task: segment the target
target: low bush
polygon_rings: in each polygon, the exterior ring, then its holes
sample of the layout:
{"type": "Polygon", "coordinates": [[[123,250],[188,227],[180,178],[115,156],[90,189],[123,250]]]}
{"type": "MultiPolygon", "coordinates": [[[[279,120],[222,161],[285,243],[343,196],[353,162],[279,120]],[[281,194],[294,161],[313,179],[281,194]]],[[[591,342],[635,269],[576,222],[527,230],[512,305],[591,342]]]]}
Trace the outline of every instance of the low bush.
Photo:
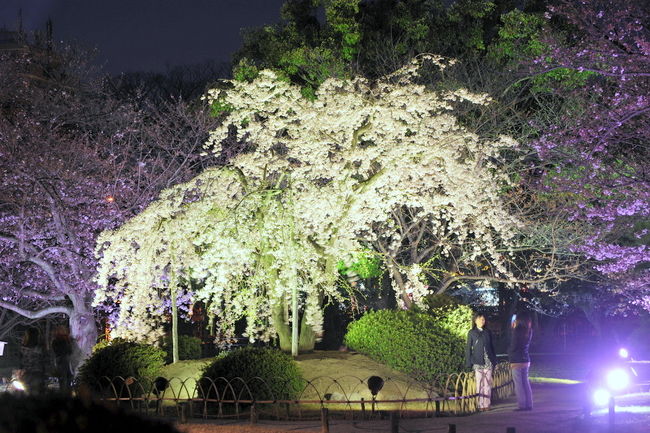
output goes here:
{"type": "Polygon", "coordinates": [[[222,397],[230,398],[231,392],[235,393],[235,399],[242,400],[276,400],[293,399],[297,397],[304,387],[304,382],[297,363],[287,354],[276,349],[253,347],[245,347],[220,354],[213,362],[206,367],[200,380],[201,390],[211,398],[214,398],[214,389],[210,392],[212,382],[216,385],[216,389],[222,397]],[[232,389],[227,386],[225,381],[219,378],[225,378],[231,385],[232,389]]]}
{"type": "MultiPolygon", "coordinates": [[[[185,335],[179,335],[178,342],[179,360],[185,360],[200,359],[202,354],[201,338],[185,335]]],[[[166,353],[166,362],[169,363],[173,362],[172,355],[172,344],[171,337],[165,337],[163,348],[166,353]]]]}
{"type": "Polygon", "coordinates": [[[89,401],[55,396],[38,397],[18,396],[4,394],[0,396],[0,433],[38,433],[42,432],[55,433],[108,433],[127,432],[150,433],[178,433],[172,426],[161,422],[143,418],[135,414],[89,401]]]}
{"type": "Polygon", "coordinates": [[[155,346],[122,340],[118,340],[96,350],[92,354],[81,367],[78,379],[80,383],[85,384],[96,390],[106,387],[108,383],[105,378],[113,379],[119,376],[125,379],[131,377],[138,381],[146,391],[164,366],[165,352],[155,346]]]}
{"type": "Polygon", "coordinates": [[[345,338],[345,345],[371,358],[406,374],[421,382],[432,383],[437,375],[462,372],[464,365],[464,349],[467,333],[471,326],[471,309],[465,306],[448,305],[439,307],[427,313],[419,312],[383,310],[368,313],[349,325],[345,338]]]}

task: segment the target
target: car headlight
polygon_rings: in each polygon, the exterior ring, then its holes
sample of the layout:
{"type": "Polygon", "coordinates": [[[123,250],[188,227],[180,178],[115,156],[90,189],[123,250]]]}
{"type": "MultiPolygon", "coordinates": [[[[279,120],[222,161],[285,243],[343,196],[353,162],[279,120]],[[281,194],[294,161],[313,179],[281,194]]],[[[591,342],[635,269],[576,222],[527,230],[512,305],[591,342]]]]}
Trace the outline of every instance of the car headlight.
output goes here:
{"type": "Polygon", "coordinates": [[[608,405],[608,403],[611,397],[611,394],[605,389],[601,388],[596,390],[595,390],[592,397],[593,401],[596,406],[604,406],[608,405]]]}
{"type": "Polygon", "coordinates": [[[611,390],[615,391],[619,391],[623,390],[628,387],[630,383],[630,379],[629,375],[626,371],[621,368],[617,368],[608,372],[606,377],[606,381],[607,385],[611,390]]]}
{"type": "Polygon", "coordinates": [[[15,389],[21,391],[25,391],[25,389],[24,385],[21,381],[17,380],[13,380],[12,383],[11,383],[14,388],[15,389]]]}

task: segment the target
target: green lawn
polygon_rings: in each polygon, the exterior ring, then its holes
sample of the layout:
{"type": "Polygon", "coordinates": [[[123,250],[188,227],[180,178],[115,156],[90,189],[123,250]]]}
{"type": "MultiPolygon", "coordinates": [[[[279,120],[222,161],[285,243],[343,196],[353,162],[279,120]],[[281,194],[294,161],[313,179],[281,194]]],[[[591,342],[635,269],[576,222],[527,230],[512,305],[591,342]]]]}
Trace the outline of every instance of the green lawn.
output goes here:
{"type": "Polygon", "coordinates": [[[531,381],[539,383],[577,383],[585,379],[588,368],[586,358],[570,354],[531,354],[531,365],[529,374],[531,381]]]}

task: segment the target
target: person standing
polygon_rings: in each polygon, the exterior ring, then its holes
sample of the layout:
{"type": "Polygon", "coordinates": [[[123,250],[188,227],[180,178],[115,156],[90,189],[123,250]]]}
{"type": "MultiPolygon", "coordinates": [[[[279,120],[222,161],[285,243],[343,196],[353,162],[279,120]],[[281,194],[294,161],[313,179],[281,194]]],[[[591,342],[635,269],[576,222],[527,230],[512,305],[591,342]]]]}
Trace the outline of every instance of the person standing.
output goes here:
{"type": "Polygon", "coordinates": [[[514,316],[512,323],[511,336],[508,349],[508,356],[517,399],[518,406],[517,411],[528,411],[533,409],[532,392],[528,376],[530,364],[529,348],[532,337],[532,323],[530,314],[523,312],[514,316]]]}
{"type": "Polygon", "coordinates": [[[468,333],[465,357],[466,367],[474,369],[476,380],[476,391],[478,395],[478,407],[480,411],[485,411],[489,410],[491,401],[492,379],[492,369],[497,363],[496,355],[494,350],[491,332],[486,327],[486,319],[484,315],[479,313],[474,313],[472,320],[472,328],[468,333]]]}
{"type": "Polygon", "coordinates": [[[51,347],[54,355],[54,364],[55,372],[59,382],[59,388],[60,392],[66,395],[70,395],[71,390],[72,374],[70,363],[70,358],[72,354],[72,342],[68,331],[66,327],[62,325],[56,328],[53,339],[51,343],[51,347]]]}
{"type": "Polygon", "coordinates": [[[24,335],[20,351],[21,359],[21,368],[22,372],[21,379],[24,383],[29,394],[35,395],[42,394],[45,389],[45,359],[43,350],[40,344],[40,334],[38,329],[33,327],[27,329],[24,335]]]}

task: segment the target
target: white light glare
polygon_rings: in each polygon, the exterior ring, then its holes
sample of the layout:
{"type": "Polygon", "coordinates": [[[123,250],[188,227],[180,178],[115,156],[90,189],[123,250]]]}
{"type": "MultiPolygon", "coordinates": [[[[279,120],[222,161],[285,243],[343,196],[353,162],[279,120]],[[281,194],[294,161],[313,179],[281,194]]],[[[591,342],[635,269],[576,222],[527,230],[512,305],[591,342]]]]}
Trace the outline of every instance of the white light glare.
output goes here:
{"type": "Polygon", "coordinates": [[[625,348],[620,348],[618,352],[618,353],[620,357],[625,359],[629,357],[629,353],[627,349],[625,348]]]}
{"type": "Polygon", "coordinates": [[[14,380],[13,382],[12,380],[12,385],[16,390],[23,391],[25,390],[23,383],[18,380],[14,380]]]}
{"type": "Polygon", "coordinates": [[[609,392],[606,390],[601,388],[596,390],[593,395],[593,400],[595,405],[598,406],[604,406],[608,405],[609,400],[611,396],[609,392]]]}
{"type": "Polygon", "coordinates": [[[618,368],[608,372],[606,379],[607,384],[610,389],[616,391],[620,391],[628,387],[630,382],[630,378],[627,372],[620,368],[618,368]]]}

